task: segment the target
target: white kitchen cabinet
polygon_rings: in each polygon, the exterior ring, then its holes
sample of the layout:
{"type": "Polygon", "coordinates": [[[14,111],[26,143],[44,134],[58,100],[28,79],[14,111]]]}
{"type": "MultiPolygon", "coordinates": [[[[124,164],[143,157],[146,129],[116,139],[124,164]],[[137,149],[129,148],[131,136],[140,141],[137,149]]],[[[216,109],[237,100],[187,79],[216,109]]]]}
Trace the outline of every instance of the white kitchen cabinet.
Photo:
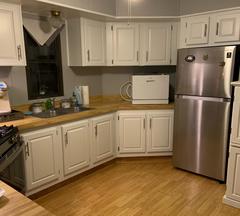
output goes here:
{"type": "Polygon", "coordinates": [[[113,121],[114,123],[114,118],[113,114],[109,114],[111,115],[106,115],[99,117],[93,118],[92,121],[92,147],[93,163],[97,163],[102,162],[109,158],[113,157],[114,153],[114,147],[113,149],[114,143],[114,128],[113,121]]]}
{"type": "Polygon", "coordinates": [[[173,25],[170,23],[142,23],[140,27],[140,35],[141,33],[140,40],[140,44],[141,48],[140,52],[141,58],[141,64],[144,65],[170,65],[171,63],[171,33],[173,29],[173,25]]]}
{"type": "Polygon", "coordinates": [[[215,35],[214,36],[214,41],[215,43],[230,42],[239,41],[240,39],[240,16],[239,12],[222,12],[224,13],[219,13],[213,16],[214,21],[213,25],[215,25],[213,27],[215,35]]]}
{"type": "Polygon", "coordinates": [[[67,35],[68,57],[68,62],[69,66],[99,66],[106,65],[106,26],[105,22],[96,21],[84,18],[70,18],[67,22],[67,35]]]}
{"type": "MultiPolygon", "coordinates": [[[[230,149],[229,163],[228,166],[227,182],[227,186],[226,195],[227,197],[236,201],[240,202],[240,148],[232,147],[230,149]]],[[[240,208],[240,203],[239,206],[240,208]]]]}
{"type": "Polygon", "coordinates": [[[167,110],[169,111],[161,110],[163,111],[149,112],[148,114],[148,118],[147,116],[148,121],[147,142],[147,152],[170,152],[172,151],[173,137],[173,120],[174,114],[173,110],[167,110]]]}
{"type": "Polygon", "coordinates": [[[87,120],[85,121],[80,121],[67,124],[63,125],[62,128],[63,151],[64,167],[64,175],[72,174],[72,173],[81,171],[82,170],[90,165],[90,138],[89,121],[87,120]]]}
{"type": "Polygon", "coordinates": [[[1,27],[0,36],[0,45],[1,49],[0,56],[0,66],[22,66],[26,65],[25,51],[23,35],[23,30],[22,19],[21,6],[16,4],[9,4],[1,2],[0,5],[0,29],[1,27]]]}
{"type": "Polygon", "coordinates": [[[239,128],[240,122],[240,118],[239,120],[240,114],[240,83],[236,81],[233,85],[235,86],[233,110],[232,119],[232,123],[231,127],[232,129],[230,142],[230,146],[228,162],[227,179],[227,189],[225,195],[223,199],[223,202],[227,204],[235,207],[240,208],[240,134],[239,128]]]}
{"type": "Polygon", "coordinates": [[[185,27],[186,28],[181,31],[185,32],[185,41],[186,45],[196,45],[207,44],[209,41],[209,28],[210,18],[207,14],[206,16],[196,16],[185,18],[181,20],[183,29],[185,25],[185,27]]]}
{"type": "Polygon", "coordinates": [[[139,24],[135,23],[113,23],[111,29],[112,27],[113,39],[113,45],[112,49],[113,49],[112,53],[113,55],[112,64],[116,66],[118,66],[139,65],[139,54],[140,56],[139,49],[139,24]]]}
{"type": "Polygon", "coordinates": [[[25,149],[25,157],[26,187],[27,191],[31,190],[49,183],[55,181],[57,181],[60,176],[60,166],[59,151],[61,147],[61,140],[57,134],[61,134],[56,127],[51,127],[53,128],[49,128],[27,133],[22,135],[24,141],[25,149]]]}
{"type": "Polygon", "coordinates": [[[120,113],[119,116],[119,153],[144,153],[146,148],[146,117],[145,113],[141,112],[133,112],[135,113],[129,112],[131,113],[120,113]]]}

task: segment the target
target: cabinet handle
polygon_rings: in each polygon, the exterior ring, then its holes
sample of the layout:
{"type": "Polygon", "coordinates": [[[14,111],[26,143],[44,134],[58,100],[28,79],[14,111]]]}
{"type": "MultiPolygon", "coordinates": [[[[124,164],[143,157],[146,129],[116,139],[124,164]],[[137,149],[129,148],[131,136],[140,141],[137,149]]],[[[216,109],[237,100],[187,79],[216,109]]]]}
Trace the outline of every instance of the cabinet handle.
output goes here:
{"type": "Polygon", "coordinates": [[[25,146],[25,150],[26,156],[30,157],[28,156],[30,156],[29,147],[29,143],[27,142],[25,146]]]}
{"type": "Polygon", "coordinates": [[[148,62],[149,58],[149,52],[147,50],[146,55],[146,62],[148,62]]]}
{"type": "Polygon", "coordinates": [[[219,33],[219,22],[217,22],[216,27],[216,34],[218,37],[219,33]]]}
{"type": "Polygon", "coordinates": [[[65,143],[67,146],[68,142],[68,135],[69,134],[65,133],[65,143]]]}
{"type": "Polygon", "coordinates": [[[137,62],[139,62],[139,51],[137,51],[137,62]]]}
{"type": "Polygon", "coordinates": [[[204,35],[205,38],[207,35],[207,24],[205,24],[204,35]]]}
{"type": "Polygon", "coordinates": [[[95,135],[96,137],[98,133],[97,128],[97,124],[95,127],[95,135]]]}
{"type": "Polygon", "coordinates": [[[143,121],[143,127],[145,130],[145,118],[143,121]]]}
{"type": "Polygon", "coordinates": [[[18,45],[17,47],[18,57],[19,62],[22,58],[21,45],[18,45]]]}
{"type": "Polygon", "coordinates": [[[87,51],[87,57],[89,63],[90,61],[90,50],[87,51]]]}
{"type": "Polygon", "coordinates": [[[152,127],[152,118],[150,118],[150,121],[149,126],[151,130],[152,127]]]}

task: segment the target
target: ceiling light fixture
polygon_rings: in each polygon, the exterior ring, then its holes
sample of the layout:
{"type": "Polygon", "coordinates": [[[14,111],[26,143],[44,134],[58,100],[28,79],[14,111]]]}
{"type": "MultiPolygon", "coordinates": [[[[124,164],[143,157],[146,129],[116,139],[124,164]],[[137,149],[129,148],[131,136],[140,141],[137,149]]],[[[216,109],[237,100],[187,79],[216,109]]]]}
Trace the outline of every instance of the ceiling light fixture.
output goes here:
{"type": "Polygon", "coordinates": [[[52,10],[51,13],[51,17],[49,19],[49,23],[50,23],[52,27],[56,28],[60,28],[64,23],[64,21],[61,17],[61,13],[60,11],[52,10]]]}

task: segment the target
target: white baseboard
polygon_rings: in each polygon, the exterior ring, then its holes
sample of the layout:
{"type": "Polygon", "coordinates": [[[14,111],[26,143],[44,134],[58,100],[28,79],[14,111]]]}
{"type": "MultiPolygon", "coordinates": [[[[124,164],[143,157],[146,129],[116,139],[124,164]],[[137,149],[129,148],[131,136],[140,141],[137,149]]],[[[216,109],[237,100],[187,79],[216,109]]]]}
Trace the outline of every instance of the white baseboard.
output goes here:
{"type": "Polygon", "coordinates": [[[240,210],[240,202],[237,201],[230,198],[225,195],[224,195],[223,199],[223,203],[234,207],[237,208],[239,208],[240,210]]]}

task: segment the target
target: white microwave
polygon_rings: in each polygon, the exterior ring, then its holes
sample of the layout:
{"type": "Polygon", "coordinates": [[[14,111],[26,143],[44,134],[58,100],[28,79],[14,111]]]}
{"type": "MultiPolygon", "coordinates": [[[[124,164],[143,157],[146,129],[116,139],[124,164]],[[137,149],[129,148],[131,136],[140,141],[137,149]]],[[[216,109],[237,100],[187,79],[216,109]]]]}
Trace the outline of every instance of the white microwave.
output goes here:
{"type": "Polygon", "coordinates": [[[168,104],[169,102],[169,75],[133,75],[132,78],[132,103],[135,104],[168,104]]]}

